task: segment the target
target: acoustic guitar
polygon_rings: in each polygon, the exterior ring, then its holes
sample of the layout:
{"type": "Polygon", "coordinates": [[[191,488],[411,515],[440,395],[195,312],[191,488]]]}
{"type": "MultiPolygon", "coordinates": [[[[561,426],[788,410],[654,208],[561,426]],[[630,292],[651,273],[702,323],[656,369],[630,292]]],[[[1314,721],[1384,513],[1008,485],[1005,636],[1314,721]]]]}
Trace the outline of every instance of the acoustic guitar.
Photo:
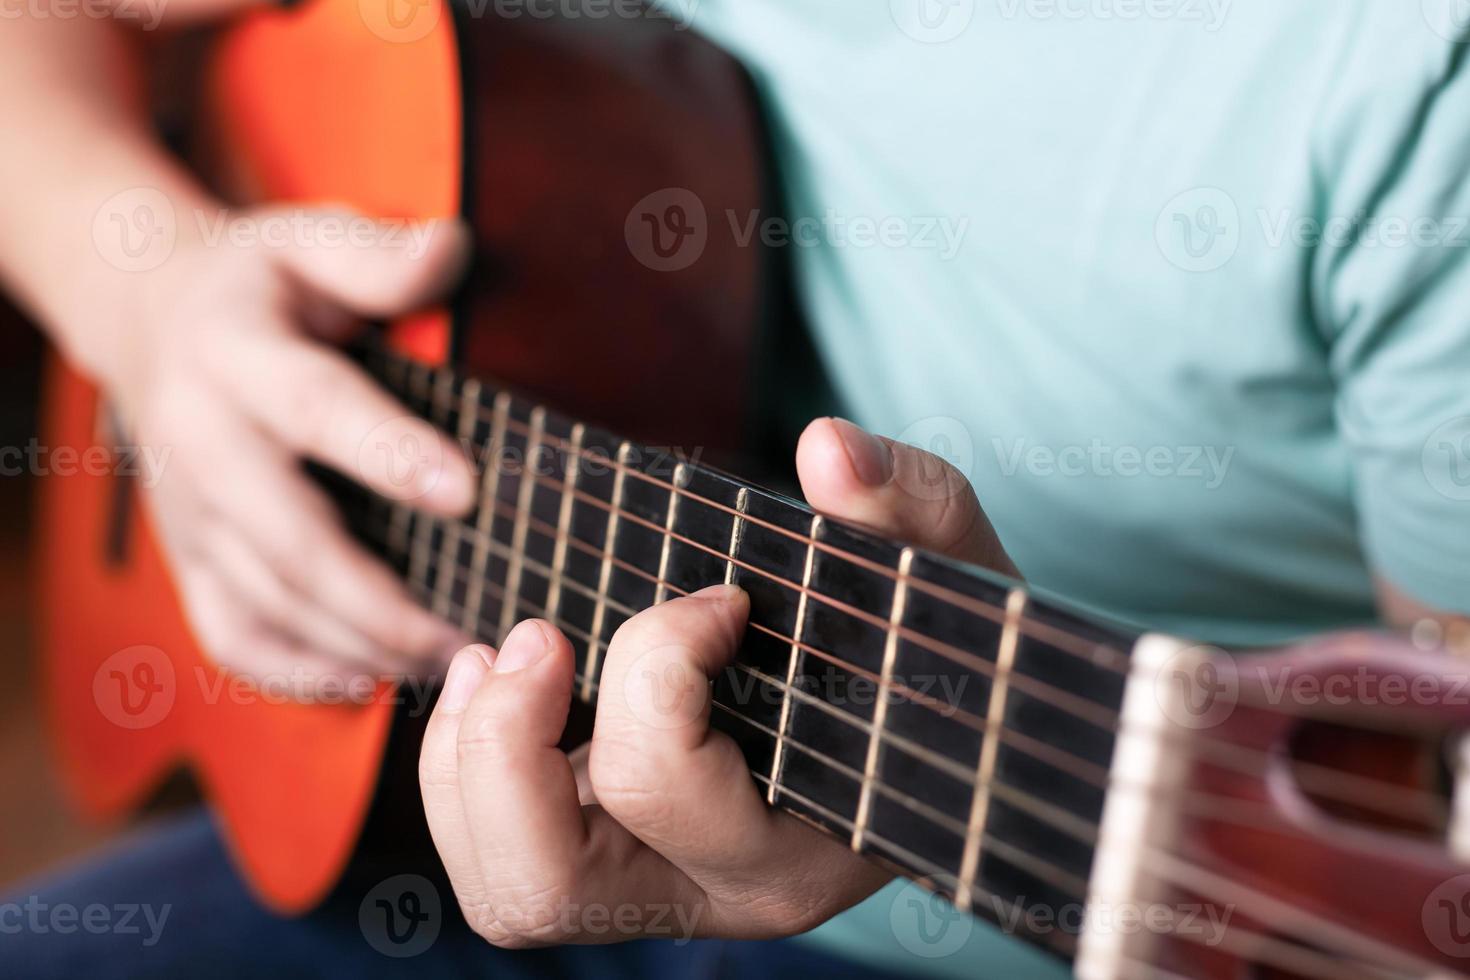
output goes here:
{"type": "MultiPolygon", "coordinates": [[[[396,17],[358,0],[313,0],[299,10],[258,14],[230,31],[211,54],[205,91],[215,172],[238,193],[276,200],[341,200],[378,215],[467,217],[480,257],[453,308],[400,322],[359,349],[363,366],[414,410],[460,438],[483,474],[478,506],[465,519],[434,519],[330,477],[347,522],[437,613],[492,643],[527,615],[554,620],[574,643],[580,700],[596,701],[600,662],[615,629],[638,610],[711,584],[733,581],[752,595],[751,619],[738,661],[714,683],[714,724],[737,740],[769,802],[1069,962],[1079,977],[1393,977],[1465,975],[1470,955],[1470,802],[1458,752],[1470,715],[1463,662],[1397,636],[1353,633],[1247,656],[1100,623],[1019,584],[852,528],[669,447],[739,448],[751,428],[747,400],[760,350],[790,343],[779,262],[710,233],[691,261],[680,246],[709,216],[777,207],[759,112],[741,66],[668,18],[527,17],[427,3],[396,17]]],[[[285,913],[311,908],[337,882],[372,811],[390,802],[383,753],[410,726],[389,686],[372,705],[287,704],[220,695],[219,672],[195,647],[135,497],[118,477],[77,476],[48,484],[42,559],[51,700],[66,774],[88,810],[109,815],[140,804],[172,770],[187,765],[212,801],[240,867],[262,899],[285,913]]],[[[47,401],[51,445],[114,445],[97,393],[58,364],[47,401]]]]}

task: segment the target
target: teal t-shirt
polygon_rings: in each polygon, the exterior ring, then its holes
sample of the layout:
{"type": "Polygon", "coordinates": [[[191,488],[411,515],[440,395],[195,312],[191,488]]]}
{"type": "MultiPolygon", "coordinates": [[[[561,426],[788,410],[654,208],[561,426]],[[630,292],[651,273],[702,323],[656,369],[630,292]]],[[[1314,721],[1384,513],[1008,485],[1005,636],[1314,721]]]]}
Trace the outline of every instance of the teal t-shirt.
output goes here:
{"type": "MultiPolygon", "coordinates": [[[[856,422],[941,452],[966,471],[1009,552],[1030,582],[1139,624],[1225,644],[1256,644],[1375,620],[1374,575],[1434,608],[1470,612],[1470,45],[1470,10],[1462,0],[664,0],[671,10],[746,62],[767,105],[794,224],[785,231],[819,350],[856,422]]],[[[979,924],[914,921],[924,914],[897,885],[811,935],[876,964],[977,978],[1041,975],[1040,960],[979,924]]],[[[711,235],[748,230],[749,216],[709,215],[711,235]]]]}

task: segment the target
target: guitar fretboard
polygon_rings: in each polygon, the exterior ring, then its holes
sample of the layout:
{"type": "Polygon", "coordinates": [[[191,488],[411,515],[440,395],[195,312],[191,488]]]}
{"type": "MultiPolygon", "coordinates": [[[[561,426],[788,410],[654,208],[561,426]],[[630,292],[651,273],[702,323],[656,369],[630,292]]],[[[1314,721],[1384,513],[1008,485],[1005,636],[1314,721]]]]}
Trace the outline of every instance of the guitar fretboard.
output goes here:
{"type": "Polygon", "coordinates": [[[704,465],[631,443],[486,384],[374,351],[366,358],[369,369],[410,408],[459,438],[482,475],[477,507],[463,519],[432,518],[399,504],[338,487],[351,526],[395,566],[430,608],[486,642],[497,645],[521,618],[542,617],[561,627],[575,649],[579,697],[595,702],[602,659],[617,627],[641,609],[718,583],[736,583],[751,596],[751,618],[738,660],[715,681],[713,724],[738,742],[766,799],[951,898],[959,908],[1014,925],[1035,942],[1069,958],[1076,940],[1064,923],[1030,921],[1034,909],[1058,910],[1085,902],[1133,640],[1034,596],[1000,576],[875,537],[704,465]]]}

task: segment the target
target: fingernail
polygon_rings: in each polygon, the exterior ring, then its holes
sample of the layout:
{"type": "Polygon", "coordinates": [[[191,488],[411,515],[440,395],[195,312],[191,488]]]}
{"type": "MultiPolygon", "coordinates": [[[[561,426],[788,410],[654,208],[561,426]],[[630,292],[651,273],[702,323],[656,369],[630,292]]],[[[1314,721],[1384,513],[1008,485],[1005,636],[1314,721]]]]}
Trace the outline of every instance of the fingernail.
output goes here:
{"type": "Polygon", "coordinates": [[[740,587],[730,584],[721,584],[706,588],[690,594],[689,598],[718,602],[733,602],[744,592],[740,587]]]}
{"type": "Polygon", "coordinates": [[[501,647],[495,665],[496,673],[507,673],[517,671],[533,665],[544,657],[551,647],[551,640],[543,624],[537,620],[527,620],[517,625],[510,633],[501,647]]]}
{"type": "Polygon", "coordinates": [[[488,650],[482,646],[476,645],[464,649],[453,659],[446,677],[439,701],[440,707],[448,711],[462,711],[468,704],[493,662],[488,650]]]}
{"type": "Polygon", "coordinates": [[[876,487],[886,484],[892,478],[893,462],[891,450],[887,444],[850,421],[834,417],[832,421],[843,444],[858,479],[867,486],[876,487]]]}

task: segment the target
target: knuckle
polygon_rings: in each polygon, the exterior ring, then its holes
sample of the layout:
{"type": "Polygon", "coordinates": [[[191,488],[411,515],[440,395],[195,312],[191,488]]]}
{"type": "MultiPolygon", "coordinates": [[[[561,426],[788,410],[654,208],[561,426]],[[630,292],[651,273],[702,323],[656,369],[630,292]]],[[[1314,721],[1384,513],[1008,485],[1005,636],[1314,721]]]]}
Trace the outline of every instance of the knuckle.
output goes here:
{"type": "Polygon", "coordinates": [[[599,804],[621,823],[647,826],[661,822],[667,815],[669,794],[664,791],[665,777],[662,768],[645,752],[630,744],[615,738],[602,737],[594,740],[588,764],[588,777],[599,804]]]}

